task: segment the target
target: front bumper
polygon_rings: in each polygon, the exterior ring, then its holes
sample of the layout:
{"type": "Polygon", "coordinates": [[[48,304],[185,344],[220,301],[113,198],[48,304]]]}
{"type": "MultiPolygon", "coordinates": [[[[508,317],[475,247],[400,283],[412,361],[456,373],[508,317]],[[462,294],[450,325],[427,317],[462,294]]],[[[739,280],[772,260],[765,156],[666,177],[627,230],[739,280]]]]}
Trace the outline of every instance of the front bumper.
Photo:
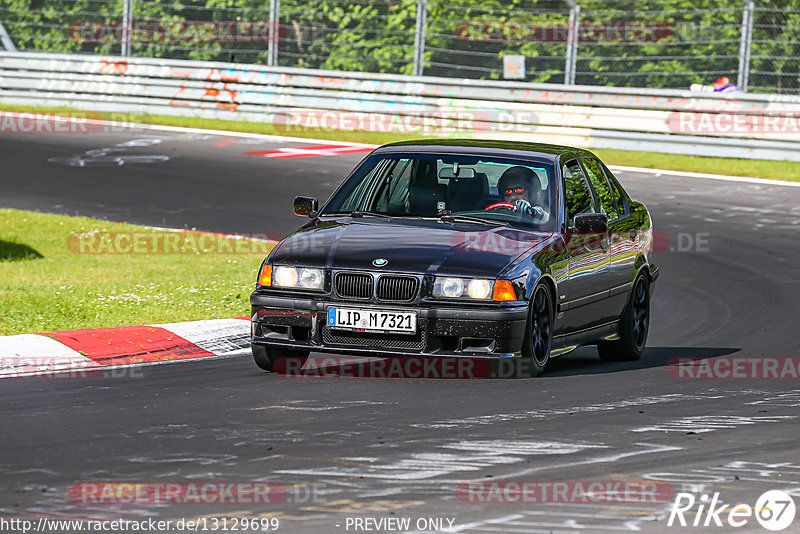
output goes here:
{"type": "Polygon", "coordinates": [[[421,356],[476,357],[505,358],[519,356],[525,331],[528,310],[525,302],[508,303],[479,306],[468,303],[444,304],[426,302],[410,305],[333,301],[326,298],[280,296],[257,291],[251,295],[251,337],[254,344],[282,347],[319,352],[367,355],[383,354],[421,356]],[[326,325],[326,309],[331,305],[353,308],[410,311],[417,312],[417,333],[413,335],[405,334],[383,334],[332,329],[326,325]]]}

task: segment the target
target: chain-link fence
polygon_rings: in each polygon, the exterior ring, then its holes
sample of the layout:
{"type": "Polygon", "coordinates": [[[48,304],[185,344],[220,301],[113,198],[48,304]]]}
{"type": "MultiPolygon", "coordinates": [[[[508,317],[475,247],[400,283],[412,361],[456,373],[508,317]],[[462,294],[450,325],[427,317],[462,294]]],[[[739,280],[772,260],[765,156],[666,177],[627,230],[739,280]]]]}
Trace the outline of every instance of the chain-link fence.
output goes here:
{"type": "Polygon", "coordinates": [[[0,0],[0,45],[7,49],[76,53],[90,53],[224,61],[284,66],[479,79],[514,79],[534,82],[658,88],[687,88],[693,84],[712,84],[718,77],[729,77],[731,82],[751,92],[800,94],[800,0],[481,0],[177,0],[0,0]]]}

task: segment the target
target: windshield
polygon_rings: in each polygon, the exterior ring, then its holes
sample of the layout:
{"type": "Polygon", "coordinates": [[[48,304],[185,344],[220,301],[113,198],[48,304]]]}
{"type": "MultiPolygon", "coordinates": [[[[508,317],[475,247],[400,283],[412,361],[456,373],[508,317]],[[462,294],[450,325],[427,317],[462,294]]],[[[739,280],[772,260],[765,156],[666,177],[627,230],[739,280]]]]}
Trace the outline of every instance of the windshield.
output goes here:
{"type": "Polygon", "coordinates": [[[505,224],[532,226],[544,230],[553,230],[557,222],[554,172],[552,164],[481,156],[420,154],[373,155],[363,163],[326,206],[322,214],[339,214],[356,212],[360,215],[381,215],[395,217],[434,217],[449,220],[464,220],[468,217],[505,224]]]}

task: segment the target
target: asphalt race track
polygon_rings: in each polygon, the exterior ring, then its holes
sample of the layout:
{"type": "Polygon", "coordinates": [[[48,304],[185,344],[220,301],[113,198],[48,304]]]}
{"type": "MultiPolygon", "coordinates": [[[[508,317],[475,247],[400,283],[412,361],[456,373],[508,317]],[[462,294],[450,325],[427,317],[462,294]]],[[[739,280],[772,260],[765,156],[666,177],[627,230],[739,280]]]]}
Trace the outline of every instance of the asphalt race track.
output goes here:
{"type": "MultiPolygon", "coordinates": [[[[800,357],[797,319],[800,315],[800,188],[626,172],[617,174],[631,195],[647,204],[658,228],[670,238],[655,258],[663,271],[653,294],[651,328],[645,357],[637,363],[602,364],[591,347],[553,361],[551,372],[540,378],[519,380],[432,380],[294,379],[261,373],[248,357],[138,368],[121,376],[81,380],[0,380],[0,517],[74,517],[90,519],[280,518],[279,532],[304,533],[356,532],[355,518],[410,518],[409,532],[432,528],[418,519],[439,518],[455,532],[766,532],[753,518],[742,528],[666,526],[674,493],[687,490],[753,506],[764,490],[782,489],[800,498],[800,464],[797,451],[800,398],[797,379],[676,379],[664,365],[673,358],[729,356],[748,358],[800,357]],[[71,485],[83,482],[202,482],[277,482],[288,489],[284,502],[264,504],[83,504],[68,497],[71,485]],[[645,479],[665,482],[670,494],[659,502],[495,502],[480,502],[481,492],[469,496],[457,491],[463,481],[483,483],[583,481],[635,481],[645,479]]],[[[291,200],[297,193],[325,198],[363,154],[276,159],[242,153],[317,144],[147,130],[77,136],[46,134],[0,136],[0,207],[92,216],[117,221],[224,232],[288,232],[302,222],[291,213],[291,200]]],[[[800,532],[799,519],[785,532],[800,532]]]]}

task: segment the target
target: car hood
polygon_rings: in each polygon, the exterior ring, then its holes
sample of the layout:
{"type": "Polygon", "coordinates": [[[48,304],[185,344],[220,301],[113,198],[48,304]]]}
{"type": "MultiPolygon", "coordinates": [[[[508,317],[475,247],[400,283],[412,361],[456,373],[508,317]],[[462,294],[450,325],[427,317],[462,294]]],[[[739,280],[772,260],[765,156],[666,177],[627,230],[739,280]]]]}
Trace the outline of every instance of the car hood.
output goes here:
{"type": "Polygon", "coordinates": [[[271,253],[270,260],[274,264],[377,270],[418,273],[435,273],[453,275],[495,277],[525,251],[547,239],[551,234],[509,227],[454,223],[448,223],[437,220],[365,218],[354,219],[346,218],[318,220],[298,230],[283,240],[271,253]],[[383,267],[374,266],[373,261],[380,258],[387,261],[383,267]]]}

